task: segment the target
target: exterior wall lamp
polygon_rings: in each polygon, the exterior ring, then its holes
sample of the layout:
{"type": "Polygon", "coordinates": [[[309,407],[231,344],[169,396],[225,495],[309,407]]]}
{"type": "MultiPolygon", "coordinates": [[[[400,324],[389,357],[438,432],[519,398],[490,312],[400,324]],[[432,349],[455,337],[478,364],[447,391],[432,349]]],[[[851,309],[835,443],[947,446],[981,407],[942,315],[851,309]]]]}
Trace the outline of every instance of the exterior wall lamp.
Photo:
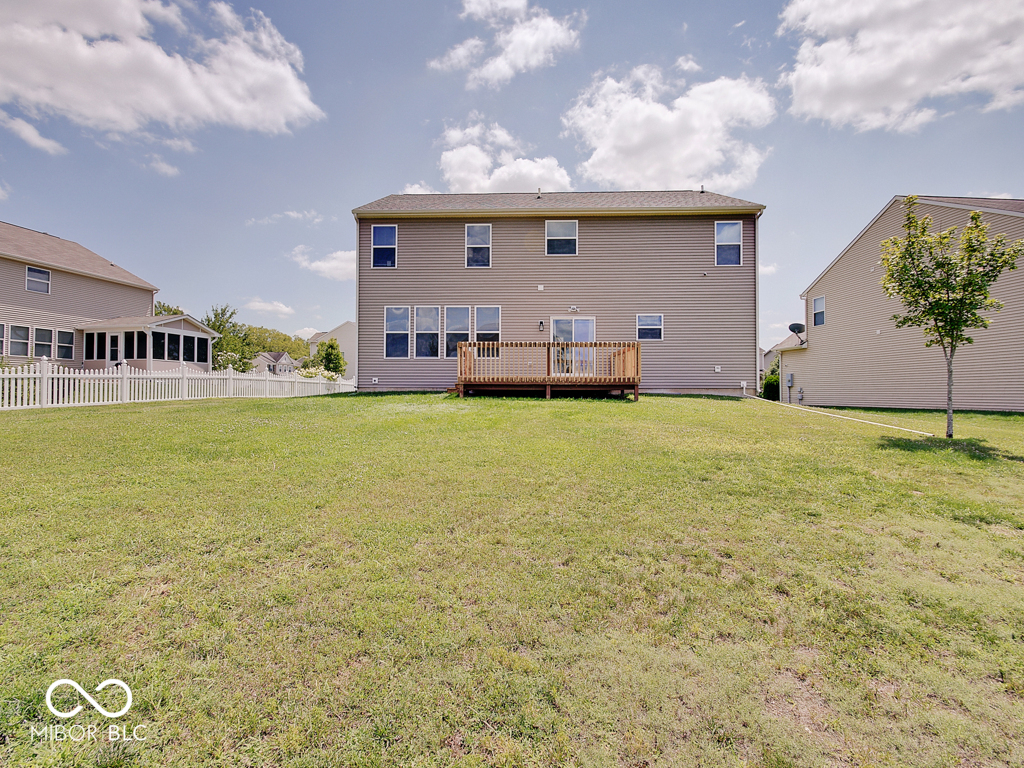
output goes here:
{"type": "Polygon", "coordinates": [[[538,324],[538,330],[539,332],[543,332],[545,328],[545,325],[544,320],[540,320],[538,324]]]}

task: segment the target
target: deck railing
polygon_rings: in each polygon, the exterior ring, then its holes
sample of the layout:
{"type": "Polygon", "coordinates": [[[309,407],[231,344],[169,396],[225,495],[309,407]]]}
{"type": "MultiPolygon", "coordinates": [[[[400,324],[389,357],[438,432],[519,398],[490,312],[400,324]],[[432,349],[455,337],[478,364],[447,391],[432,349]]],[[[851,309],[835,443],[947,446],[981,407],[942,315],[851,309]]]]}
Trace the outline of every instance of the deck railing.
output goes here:
{"type": "Polygon", "coordinates": [[[44,359],[38,363],[14,367],[0,367],[0,411],[28,408],[95,405],[120,403],[241,397],[269,398],[296,397],[354,391],[354,386],[346,382],[327,380],[319,377],[309,379],[295,375],[277,375],[266,372],[239,373],[231,369],[209,372],[197,371],[183,366],[177,369],[160,371],[142,371],[123,364],[118,367],[95,370],[82,370],[62,367],[44,359]]]}
{"type": "Polygon", "coordinates": [[[633,387],[639,385],[641,372],[640,343],[633,342],[459,342],[458,347],[458,385],[472,384],[617,385],[633,387]]]}

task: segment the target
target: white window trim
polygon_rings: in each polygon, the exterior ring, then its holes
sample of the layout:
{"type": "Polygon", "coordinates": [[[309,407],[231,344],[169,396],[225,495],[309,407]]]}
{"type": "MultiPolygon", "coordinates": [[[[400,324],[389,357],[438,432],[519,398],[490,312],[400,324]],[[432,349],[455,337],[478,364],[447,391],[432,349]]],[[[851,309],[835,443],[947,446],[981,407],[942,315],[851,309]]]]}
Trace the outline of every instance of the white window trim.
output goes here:
{"type": "MultiPolygon", "coordinates": [[[[371,269],[398,269],[398,255],[399,251],[398,240],[398,224],[382,225],[371,225],[371,232],[370,255],[371,256],[370,265],[371,269]],[[378,267],[374,265],[374,260],[373,256],[374,248],[374,244],[373,231],[378,227],[392,227],[395,231],[395,263],[393,267],[378,267]]],[[[390,247],[388,246],[379,246],[382,247],[390,247]]]]}
{"type": "Polygon", "coordinates": [[[636,340],[646,342],[661,341],[665,341],[664,323],[665,313],[657,312],[643,312],[636,315],[636,340]],[[655,315],[661,317],[661,322],[659,326],[642,326],[645,328],[653,328],[658,327],[661,331],[661,339],[640,339],[639,332],[641,327],[639,324],[639,317],[642,315],[655,315]]]}
{"type": "Polygon", "coordinates": [[[579,220],[545,220],[545,256],[553,256],[557,257],[562,256],[578,256],[580,248],[579,229],[579,220]],[[559,237],[549,237],[547,233],[547,227],[548,223],[564,223],[571,222],[576,225],[576,248],[574,253],[570,254],[552,254],[548,253],[547,242],[552,239],[559,240],[569,238],[559,237]]]}
{"type": "Polygon", "coordinates": [[[811,303],[811,327],[820,327],[825,325],[827,321],[826,312],[826,304],[824,295],[812,298],[811,303]],[[819,326],[814,323],[814,317],[816,313],[814,306],[815,302],[820,299],[822,303],[822,322],[819,326]]]}
{"type": "Polygon", "coordinates": [[[66,328],[62,329],[56,327],[54,330],[54,344],[53,344],[55,353],[59,351],[58,347],[71,347],[72,353],[71,358],[61,358],[55,354],[54,360],[62,360],[71,361],[75,359],[75,349],[76,345],[75,340],[75,335],[74,331],[66,328]],[[60,344],[59,339],[59,334],[63,332],[72,334],[72,344],[60,344]]]}
{"type": "Polygon", "coordinates": [[[51,293],[52,277],[52,272],[53,271],[27,265],[26,266],[25,290],[35,293],[42,293],[47,296],[51,293]],[[47,274],[46,282],[47,290],[44,292],[35,291],[29,288],[28,284],[30,280],[37,282],[44,282],[41,278],[29,276],[29,269],[36,269],[37,271],[44,272],[47,274]]]}
{"type": "MultiPolygon", "coordinates": [[[[744,260],[743,235],[743,222],[739,220],[715,220],[715,266],[726,267],[739,267],[743,266],[744,260]],[[718,237],[718,224],[737,224],[740,228],[740,237],[739,241],[740,253],[740,257],[739,264],[718,264],[718,253],[717,249],[719,244],[718,237]]],[[[724,245],[735,245],[738,243],[720,243],[724,245]]]]}
{"type": "MultiPolygon", "coordinates": [[[[411,357],[422,360],[439,360],[444,358],[442,351],[443,330],[444,326],[442,312],[442,307],[439,305],[413,305],[410,320],[411,331],[410,346],[411,357]],[[438,310],[438,329],[436,333],[438,336],[438,356],[426,356],[420,357],[416,352],[416,335],[421,332],[417,329],[416,320],[416,310],[420,308],[428,309],[435,308],[438,310]]],[[[423,333],[435,333],[430,331],[423,331],[423,333]]]]}
{"type": "Polygon", "coordinates": [[[31,353],[34,351],[34,328],[31,326],[23,326],[13,323],[8,325],[7,348],[7,356],[14,357],[32,357],[31,353]],[[11,345],[14,343],[12,330],[14,327],[27,328],[28,332],[28,340],[19,340],[15,343],[25,343],[27,355],[17,355],[11,351],[11,345]]]}
{"type": "MultiPolygon", "coordinates": [[[[383,308],[383,331],[384,329],[382,354],[385,361],[390,360],[411,359],[413,350],[413,338],[414,318],[412,312],[412,307],[408,305],[388,305],[383,308]],[[389,332],[387,329],[387,309],[404,308],[409,312],[407,335],[407,355],[403,357],[391,357],[387,355],[387,335],[389,332]]],[[[393,331],[389,333],[399,333],[393,331]]]]}
{"type": "MultiPolygon", "coordinates": [[[[501,305],[473,305],[472,310],[472,323],[471,340],[475,342],[479,326],[477,322],[477,310],[480,308],[497,308],[499,311],[499,326],[497,332],[499,336],[499,344],[502,336],[502,332],[503,314],[501,305]]],[[[484,333],[493,333],[493,331],[484,331],[484,333]]]]}
{"type": "Polygon", "coordinates": [[[29,348],[31,353],[31,357],[36,358],[46,357],[48,360],[52,360],[54,356],[54,350],[56,343],[56,332],[55,328],[35,327],[33,326],[30,330],[31,342],[29,348]],[[41,355],[36,354],[36,346],[44,342],[39,342],[37,336],[39,330],[49,331],[51,335],[51,340],[49,343],[50,350],[49,355],[45,353],[41,355]]]}
{"type": "Polygon", "coordinates": [[[464,230],[465,238],[465,261],[464,266],[468,269],[490,269],[493,263],[493,228],[491,223],[475,223],[471,224],[467,223],[464,230]],[[483,247],[481,246],[470,246],[468,242],[468,230],[469,226],[487,226],[489,231],[488,240],[488,263],[486,267],[476,266],[472,266],[468,264],[469,250],[470,247],[483,247]]]}
{"type": "Polygon", "coordinates": [[[6,343],[8,338],[6,334],[6,326],[4,323],[0,323],[0,358],[7,357],[7,347],[6,343]]]}
{"type": "MultiPolygon", "coordinates": [[[[447,354],[447,335],[449,331],[448,326],[448,310],[464,308],[468,310],[468,328],[466,332],[468,337],[466,341],[473,341],[474,337],[473,330],[473,323],[475,312],[472,305],[447,305],[443,307],[444,312],[443,319],[441,326],[442,330],[441,334],[443,343],[441,351],[441,355],[442,359],[457,359],[457,355],[449,357],[447,354]]],[[[463,331],[451,331],[454,333],[463,333],[463,331]]]]}

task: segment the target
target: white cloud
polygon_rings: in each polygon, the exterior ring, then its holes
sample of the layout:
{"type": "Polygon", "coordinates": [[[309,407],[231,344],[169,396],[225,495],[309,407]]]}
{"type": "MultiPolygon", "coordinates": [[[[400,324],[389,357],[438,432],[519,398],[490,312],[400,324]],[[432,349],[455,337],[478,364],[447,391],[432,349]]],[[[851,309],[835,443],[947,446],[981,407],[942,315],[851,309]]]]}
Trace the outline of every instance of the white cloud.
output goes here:
{"type": "MultiPolygon", "coordinates": [[[[29,121],[56,115],[89,129],[153,140],[147,129],[158,127],[175,134],[208,125],[221,125],[276,134],[324,117],[312,100],[301,75],[303,64],[300,49],[287,41],[264,14],[255,10],[244,20],[225,2],[214,2],[195,21],[216,28],[215,36],[206,36],[193,24],[186,23],[183,6],[201,12],[190,3],[162,5],[158,0],[93,0],[87,4],[59,0],[6,0],[0,7],[0,104],[15,104],[29,121]],[[166,50],[152,38],[154,22],[179,35],[180,44],[166,50]]],[[[8,118],[4,124],[32,145],[52,153],[60,146],[8,118]]]]}
{"type": "Polygon", "coordinates": [[[421,180],[420,182],[407,184],[402,191],[401,194],[437,194],[437,191],[421,180]]]}
{"type": "Polygon", "coordinates": [[[692,55],[685,55],[676,60],[675,67],[681,71],[686,72],[697,72],[702,70],[702,67],[697,63],[692,55]]]}
{"type": "Polygon", "coordinates": [[[303,339],[307,340],[313,335],[319,331],[315,328],[307,327],[295,331],[293,335],[303,339]]]}
{"type": "Polygon", "coordinates": [[[6,201],[9,197],[10,187],[4,182],[0,180],[0,202],[6,201]]]}
{"type": "Polygon", "coordinates": [[[487,45],[477,37],[468,39],[452,48],[443,56],[428,62],[429,67],[443,71],[450,71],[469,68],[483,53],[487,45]]]}
{"type": "Polygon", "coordinates": [[[12,117],[0,109],[0,124],[9,130],[31,146],[53,155],[65,154],[68,150],[57,141],[43,137],[34,126],[22,119],[12,117]]]}
{"type": "Polygon", "coordinates": [[[761,128],[775,119],[775,103],[761,80],[723,78],[693,86],[666,103],[663,99],[683,90],[685,82],[667,83],[658,67],[641,66],[620,81],[610,77],[595,80],[562,117],[564,126],[591,150],[591,155],[578,169],[584,177],[604,187],[632,189],[666,189],[695,188],[702,183],[715,190],[727,193],[751,184],[768,152],[733,136],[734,130],[745,127],[761,128]]]}
{"type": "Polygon", "coordinates": [[[452,47],[443,56],[428,62],[429,67],[444,71],[468,69],[467,88],[474,89],[483,86],[498,88],[512,80],[518,74],[554,64],[558,53],[579,48],[579,28],[586,20],[585,14],[575,14],[559,19],[552,16],[543,8],[529,8],[526,0],[463,0],[463,18],[471,18],[485,23],[495,31],[491,44],[494,54],[477,67],[476,63],[489,47],[480,37],[472,37],[452,47]]]}
{"type": "Polygon", "coordinates": [[[174,177],[180,175],[180,170],[176,167],[164,161],[160,155],[155,154],[150,156],[151,160],[148,166],[162,175],[169,177],[174,177]]]}
{"type": "Polygon", "coordinates": [[[289,253],[289,258],[296,262],[301,267],[331,280],[343,281],[356,279],[356,251],[338,251],[331,253],[319,260],[313,260],[309,258],[310,248],[300,244],[289,253]]]}
{"type": "Polygon", "coordinates": [[[773,263],[771,264],[763,264],[759,265],[758,271],[760,275],[771,275],[775,274],[778,270],[778,263],[773,263]]]}
{"type": "Polygon", "coordinates": [[[273,314],[282,318],[290,316],[294,314],[295,310],[278,301],[267,302],[257,296],[245,304],[243,308],[266,314],[273,314]]]}
{"type": "Polygon", "coordinates": [[[573,189],[569,175],[552,156],[530,159],[521,156],[526,150],[508,131],[496,123],[487,125],[476,112],[469,116],[474,121],[467,128],[449,127],[441,138],[448,148],[442,153],[439,164],[442,176],[450,192],[463,193],[490,192],[526,192],[542,188],[548,191],[565,191],[573,189]]]}
{"type": "Polygon", "coordinates": [[[281,213],[276,213],[260,219],[252,218],[246,221],[247,226],[258,224],[262,225],[275,224],[285,219],[291,221],[306,222],[310,224],[317,224],[323,221],[324,217],[315,210],[301,211],[295,211],[289,210],[281,213]]]}
{"type": "Polygon", "coordinates": [[[780,82],[792,89],[792,113],[800,117],[824,119],[836,126],[850,125],[860,131],[880,128],[909,133],[930,121],[949,106],[936,100],[973,93],[989,98],[985,110],[1006,109],[1024,102],[1024,5],[1018,0],[979,0],[967,4],[958,0],[863,0],[854,4],[841,0],[792,0],[783,12],[779,32],[795,31],[802,39],[793,70],[784,74],[780,82]]]}

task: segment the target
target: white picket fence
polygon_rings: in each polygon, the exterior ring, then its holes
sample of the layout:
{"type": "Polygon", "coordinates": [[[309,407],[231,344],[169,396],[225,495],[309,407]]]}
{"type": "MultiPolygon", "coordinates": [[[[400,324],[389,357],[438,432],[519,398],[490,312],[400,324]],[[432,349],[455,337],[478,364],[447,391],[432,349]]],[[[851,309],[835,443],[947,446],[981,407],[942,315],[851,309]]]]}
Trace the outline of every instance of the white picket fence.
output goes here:
{"type": "Polygon", "coordinates": [[[160,371],[141,371],[124,364],[118,367],[98,370],[79,370],[62,367],[44,358],[38,363],[16,367],[0,367],[0,410],[215,398],[282,398],[301,397],[354,391],[354,386],[349,382],[327,380],[321,377],[308,379],[295,374],[241,373],[229,368],[223,371],[205,372],[191,370],[183,365],[179,369],[160,371]]]}

